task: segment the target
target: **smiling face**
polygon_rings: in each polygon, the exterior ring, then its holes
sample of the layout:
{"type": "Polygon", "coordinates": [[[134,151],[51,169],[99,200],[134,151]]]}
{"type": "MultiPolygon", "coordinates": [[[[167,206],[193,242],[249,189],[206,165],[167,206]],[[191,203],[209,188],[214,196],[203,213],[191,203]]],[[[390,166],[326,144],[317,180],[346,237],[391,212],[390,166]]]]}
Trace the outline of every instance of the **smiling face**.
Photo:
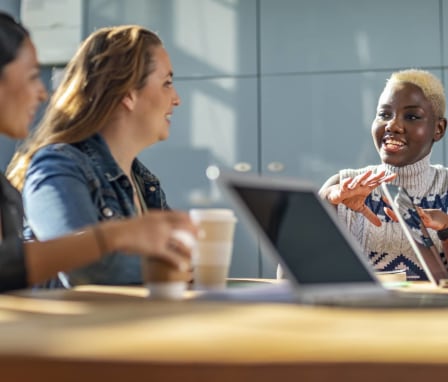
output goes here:
{"type": "Polygon", "coordinates": [[[180,104],[180,99],[173,85],[173,74],[171,62],[168,54],[162,46],[156,46],[153,52],[153,61],[154,69],[147,78],[145,86],[143,88],[136,91],[136,100],[134,112],[139,125],[144,129],[146,137],[149,138],[150,143],[154,143],[168,138],[173,109],[180,104]]]}
{"type": "Polygon", "coordinates": [[[39,104],[45,100],[47,96],[45,88],[40,78],[40,72],[35,48],[30,39],[26,38],[18,51],[16,59],[5,66],[0,76],[0,131],[5,134],[11,137],[20,139],[25,138],[28,134],[28,129],[33,120],[39,104]]]}
{"type": "Polygon", "coordinates": [[[446,125],[446,120],[436,116],[432,106],[419,87],[413,84],[404,82],[396,82],[387,85],[379,99],[376,116],[372,125],[372,134],[374,142],[382,162],[395,166],[400,167],[412,164],[422,159],[430,153],[433,143],[443,137],[446,125]]]}

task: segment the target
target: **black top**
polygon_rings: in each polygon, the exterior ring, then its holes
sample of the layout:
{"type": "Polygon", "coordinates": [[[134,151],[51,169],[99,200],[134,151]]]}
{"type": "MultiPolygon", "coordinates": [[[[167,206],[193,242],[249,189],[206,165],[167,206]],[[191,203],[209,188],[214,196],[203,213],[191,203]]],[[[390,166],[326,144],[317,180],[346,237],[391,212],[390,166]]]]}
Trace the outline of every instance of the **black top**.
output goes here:
{"type": "Polygon", "coordinates": [[[24,250],[22,234],[24,213],[22,199],[20,194],[9,182],[4,175],[0,173],[0,292],[17,289],[21,289],[27,287],[27,275],[25,263],[24,250]]]}

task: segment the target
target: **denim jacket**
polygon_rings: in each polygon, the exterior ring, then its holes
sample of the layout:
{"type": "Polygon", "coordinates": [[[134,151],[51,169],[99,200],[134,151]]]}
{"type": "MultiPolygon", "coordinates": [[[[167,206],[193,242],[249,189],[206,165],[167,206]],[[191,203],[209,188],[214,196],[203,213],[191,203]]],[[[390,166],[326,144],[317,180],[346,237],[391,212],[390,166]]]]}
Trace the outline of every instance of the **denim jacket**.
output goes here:
{"type": "MultiPolygon", "coordinates": [[[[115,219],[136,215],[131,182],[113,158],[107,145],[101,135],[97,134],[84,141],[73,144],[55,144],[44,147],[35,154],[27,171],[23,193],[24,205],[28,228],[24,231],[26,237],[33,235],[40,240],[47,240],[104,220],[115,219]]],[[[53,280],[47,287],[61,286],[68,287],[83,284],[106,284],[115,285],[138,284],[142,282],[139,256],[114,253],[93,264],[68,273],[60,273],[57,281],[53,280]]],[[[132,165],[132,170],[139,185],[148,208],[168,209],[165,196],[158,179],[136,158],[132,165]]]]}

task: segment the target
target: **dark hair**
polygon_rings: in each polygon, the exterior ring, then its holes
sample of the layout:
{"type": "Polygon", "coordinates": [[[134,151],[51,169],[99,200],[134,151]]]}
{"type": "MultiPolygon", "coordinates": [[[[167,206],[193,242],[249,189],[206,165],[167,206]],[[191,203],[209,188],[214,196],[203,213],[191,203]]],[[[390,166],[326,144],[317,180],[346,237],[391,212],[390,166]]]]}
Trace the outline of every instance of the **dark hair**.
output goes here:
{"type": "Polygon", "coordinates": [[[26,37],[29,37],[29,33],[27,29],[22,25],[16,21],[15,21],[13,17],[6,13],[0,11],[0,76],[2,72],[4,67],[15,59],[18,51],[26,37]]]}

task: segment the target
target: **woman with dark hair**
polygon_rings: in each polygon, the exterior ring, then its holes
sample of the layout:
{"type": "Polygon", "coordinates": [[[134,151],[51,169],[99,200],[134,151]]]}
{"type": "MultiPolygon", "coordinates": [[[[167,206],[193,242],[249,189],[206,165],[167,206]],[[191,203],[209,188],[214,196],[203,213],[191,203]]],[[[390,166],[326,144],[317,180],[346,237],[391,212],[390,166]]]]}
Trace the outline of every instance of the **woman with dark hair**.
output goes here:
{"type": "MultiPolygon", "coordinates": [[[[22,192],[27,220],[36,238],[40,240],[48,240],[97,222],[139,215],[147,209],[169,209],[159,181],[136,157],[141,151],[169,136],[170,122],[174,108],[181,102],[173,84],[173,71],[169,56],[160,39],[155,33],[136,25],[124,25],[99,29],[90,35],[83,43],[67,66],[65,76],[52,97],[41,123],[15,156],[8,170],[8,178],[22,192]]],[[[76,285],[88,283],[120,285],[141,283],[141,266],[139,257],[125,256],[119,252],[86,267],[60,275],[53,285],[46,286],[76,285]]]]}
{"type": "MultiPolygon", "coordinates": [[[[0,291],[24,288],[44,281],[54,276],[60,271],[69,271],[102,259],[115,251],[158,257],[184,270],[189,267],[191,251],[181,242],[176,241],[172,236],[174,230],[183,229],[195,234],[195,229],[186,213],[178,212],[165,212],[159,211],[142,214],[133,218],[125,218],[97,224],[85,225],[74,233],[53,240],[25,242],[22,237],[23,209],[20,193],[0,173],[0,291]]],[[[40,78],[39,67],[35,48],[26,29],[7,14],[0,12],[0,132],[12,138],[23,139],[28,133],[28,128],[40,103],[48,97],[40,78]]],[[[51,220],[50,215],[45,216],[51,220]]]]}

